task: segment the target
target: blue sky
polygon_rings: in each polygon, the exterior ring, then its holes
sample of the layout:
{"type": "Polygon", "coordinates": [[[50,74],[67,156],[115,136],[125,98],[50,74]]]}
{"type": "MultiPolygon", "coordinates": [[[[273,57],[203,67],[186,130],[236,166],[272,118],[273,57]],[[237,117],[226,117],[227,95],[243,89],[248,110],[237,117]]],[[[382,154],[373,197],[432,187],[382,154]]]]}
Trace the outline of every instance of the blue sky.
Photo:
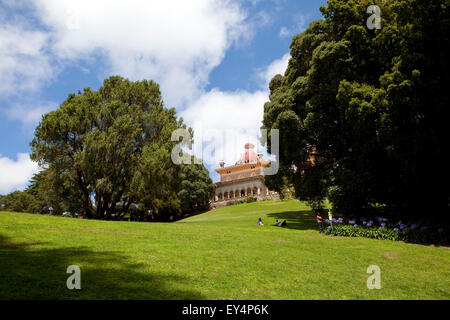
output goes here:
{"type": "Polygon", "coordinates": [[[245,141],[257,142],[252,135],[261,124],[263,105],[268,99],[268,82],[273,75],[284,72],[289,58],[289,46],[292,36],[304,30],[311,21],[322,17],[318,8],[327,1],[321,0],[251,0],[233,1],[211,0],[185,1],[117,1],[97,0],[93,1],[29,0],[22,1],[0,0],[0,194],[24,188],[32,174],[38,170],[37,165],[29,160],[29,143],[33,137],[33,132],[42,114],[56,109],[68,94],[89,87],[97,89],[106,77],[117,74],[133,80],[152,79],[160,83],[166,106],[176,108],[178,113],[194,130],[208,136],[208,130],[217,130],[216,135],[234,136],[233,143],[211,140],[217,152],[204,159],[213,179],[218,180],[213,170],[219,158],[230,164],[237,160],[245,141]]]}

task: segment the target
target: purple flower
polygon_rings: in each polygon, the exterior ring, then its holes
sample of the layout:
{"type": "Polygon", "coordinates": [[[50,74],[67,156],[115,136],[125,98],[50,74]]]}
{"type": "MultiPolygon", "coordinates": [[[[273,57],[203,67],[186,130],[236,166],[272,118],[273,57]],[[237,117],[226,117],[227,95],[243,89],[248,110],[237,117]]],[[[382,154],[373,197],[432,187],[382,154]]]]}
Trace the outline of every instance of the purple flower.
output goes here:
{"type": "Polygon", "coordinates": [[[381,228],[384,228],[386,225],[387,224],[383,222],[382,224],[381,222],[381,228]]]}
{"type": "Polygon", "coordinates": [[[331,229],[331,226],[328,226],[328,229],[331,229]]]}
{"type": "Polygon", "coordinates": [[[369,221],[367,224],[368,227],[371,227],[373,225],[373,221],[369,221]]]}
{"type": "Polygon", "coordinates": [[[410,230],[413,230],[417,228],[417,225],[416,224],[412,224],[410,227],[410,230]]]}
{"type": "Polygon", "coordinates": [[[445,230],[443,228],[439,228],[437,231],[437,232],[441,233],[445,230]]]}
{"type": "Polygon", "coordinates": [[[400,230],[398,228],[394,228],[393,231],[398,232],[400,230]]]}
{"type": "Polygon", "coordinates": [[[354,223],[353,227],[357,227],[359,225],[355,224],[354,223]]]}
{"type": "Polygon", "coordinates": [[[356,221],[354,220],[350,220],[349,223],[350,224],[352,225],[356,223],[356,221]]]}
{"type": "Polygon", "coordinates": [[[364,219],[363,224],[364,225],[368,224],[367,223],[364,219]]]}

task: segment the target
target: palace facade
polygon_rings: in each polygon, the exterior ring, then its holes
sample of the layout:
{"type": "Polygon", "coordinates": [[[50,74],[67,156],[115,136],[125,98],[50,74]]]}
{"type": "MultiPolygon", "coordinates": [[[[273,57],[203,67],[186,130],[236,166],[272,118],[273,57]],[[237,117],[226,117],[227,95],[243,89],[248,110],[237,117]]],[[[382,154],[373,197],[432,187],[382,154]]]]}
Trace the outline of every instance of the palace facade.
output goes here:
{"type": "Polygon", "coordinates": [[[278,193],[268,190],[264,183],[264,176],[263,169],[267,162],[262,157],[262,153],[255,153],[253,144],[248,143],[244,145],[245,151],[234,165],[226,167],[223,161],[220,162],[220,168],[214,169],[220,176],[220,181],[216,183],[216,189],[214,197],[212,200],[212,206],[217,207],[222,206],[227,204],[227,202],[241,199],[253,196],[260,200],[267,197],[274,198],[278,198],[278,193]]]}

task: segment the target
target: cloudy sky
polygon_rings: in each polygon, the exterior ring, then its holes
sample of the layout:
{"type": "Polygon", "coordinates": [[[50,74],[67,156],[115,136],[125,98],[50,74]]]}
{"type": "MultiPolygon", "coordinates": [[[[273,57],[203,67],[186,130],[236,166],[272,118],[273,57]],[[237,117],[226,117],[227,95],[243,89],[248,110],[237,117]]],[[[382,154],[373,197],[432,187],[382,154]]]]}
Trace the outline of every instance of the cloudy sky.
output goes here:
{"type": "Polygon", "coordinates": [[[162,1],[118,0],[0,0],[0,194],[24,188],[32,175],[39,167],[29,159],[30,147],[34,129],[44,113],[54,110],[66,99],[67,95],[87,87],[97,89],[108,75],[120,75],[132,80],[153,79],[160,84],[166,107],[175,107],[177,111],[194,130],[195,134],[202,132],[203,146],[213,143],[216,152],[203,153],[203,157],[213,179],[218,180],[214,169],[217,159],[224,159],[227,164],[234,164],[246,141],[257,142],[256,132],[261,125],[264,104],[268,99],[268,83],[273,75],[284,72],[289,58],[289,45],[293,35],[304,30],[311,21],[321,17],[319,8],[326,0],[244,0],[238,1],[216,0],[166,0],[162,1]],[[225,136],[230,139],[218,139],[225,136]]]}

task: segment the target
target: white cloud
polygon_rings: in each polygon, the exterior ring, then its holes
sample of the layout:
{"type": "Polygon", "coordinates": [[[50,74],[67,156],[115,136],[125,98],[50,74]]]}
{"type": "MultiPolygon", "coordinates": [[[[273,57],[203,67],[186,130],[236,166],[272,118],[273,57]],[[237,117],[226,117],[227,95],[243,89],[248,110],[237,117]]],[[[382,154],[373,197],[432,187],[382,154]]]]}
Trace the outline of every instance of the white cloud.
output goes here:
{"type": "MultiPolygon", "coordinates": [[[[221,63],[226,51],[231,45],[247,41],[252,37],[255,24],[246,22],[246,15],[239,4],[224,0],[207,0],[185,1],[169,0],[161,2],[133,0],[120,1],[98,0],[94,1],[80,0],[29,0],[26,5],[9,1],[4,3],[16,14],[8,17],[0,12],[0,93],[5,97],[14,96],[17,105],[2,110],[11,120],[21,120],[26,125],[35,123],[42,113],[49,111],[47,103],[28,108],[19,96],[25,92],[29,95],[58,78],[58,72],[64,68],[81,62],[96,63],[95,57],[101,57],[105,66],[99,79],[115,73],[133,80],[152,79],[159,83],[167,106],[180,109],[203,93],[203,88],[207,85],[210,72],[221,63]],[[20,15],[24,10],[42,26],[39,31],[32,25],[28,16],[20,15]]],[[[87,68],[80,68],[84,73],[87,68]]],[[[261,14],[260,20],[266,17],[261,14]]]]}
{"type": "Polygon", "coordinates": [[[27,90],[35,91],[49,81],[55,70],[50,61],[49,57],[45,52],[45,48],[49,37],[44,32],[27,30],[25,26],[5,24],[0,24],[0,94],[18,95],[23,91],[27,90]]]}
{"type": "Polygon", "coordinates": [[[293,25],[289,28],[290,27],[283,26],[280,30],[279,36],[282,38],[291,37],[302,32],[306,29],[307,25],[307,21],[309,16],[302,13],[297,13],[293,15],[294,22],[293,25]]]}
{"type": "Polygon", "coordinates": [[[280,33],[279,34],[281,38],[283,38],[288,37],[291,33],[291,32],[287,27],[283,26],[280,30],[280,33]]]}
{"type": "Polygon", "coordinates": [[[283,57],[274,61],[266,68],[261,72],[260,71],[259,76],[263,82],[262,82],[264,87],[267,88],[271,80],[275,75],[279,74],[284,75],[285,72],[288,65],[289,59],[291,58],[290,53],[286,53],[283,57]]]}
{"type": "Polygon", "coordinates": [[[17,153],[17,160],[13,160],[9,158],[0,155],[0,194],[5,194],[11,192],[15,190],[23,190],[27,185],[33,174],[39,171],[38,163],[32,161],[29,157],[29,154],[23,153],[17,153]]]}
{"type": "MultiPolygon", "coordinates": [[[[152,79],[160,83],[166,105],[179,108],[197,97],[208,83],[209,74],[224,58],[226,50],[232,45],[248,41],[253,35],[256,24],[246,21],[247,15],[238,3],[226,0],[202,0],[184,1],[174,0],[158,1],[124,0],[88,0],[27,0],[26,11],[23,4],[8,1],[3,4],[9,7],[14,14],[10,16],[0,13],[0,91],[5,96],[38,89],[56,79],[59,71],[67,67],[81,62],[96,63],[95,57],[102,57],[105,68],[98,77],[103,78],[115,73],[133,80],[152,79]],[[36,31],[36,25],[42,26],[36,31]]],[[[266,17],[261,15],[260,20],[266,17]]]]}
{"type": "MultiPolygon", "coordinates": [[[[2,83],[0,89],[6,94],[23,90],[36,89],[50,81],[55,81],[58,71],[67,66],[80,65],[80,62],[94,63],[99,62],[93,57],[101,57],[106,68],[100,77],[119,74],[132,80],[152,79],[160,83],[166,105],[170,107],[176,107],[189,125],[202,121],[204,129],[212,128],[222,130],[232,129],[237,134],[238,146],[233,150],[240,150],[247,139],[254,142],[248,133],[257,130],[261,125],[264,104],[268,99],[268,84],[273,75],[284,72],[289,54],[275,61],[266,69],[257,74],[261,83],[261,89],[254,92],[241,91],[223,92],[217,89],[208,92],[204,91],[211,71],[220,64],[230,46],[240,44],[251,38],[256,27],[270,23],[271,15],[261,12],[256,18],[248,19],[245,12],[238,3],[225,0],[207,0],[185,1],[168,0],[159,2],[132,0],[122,1],[98,0],[94,1],[82,0],[29,0],[28,10],[34,13],[41,31],[32,30],[23,18],[19,23],[7,24],[0,18],[0,76],[2,83]]],[[[52,104],[40,103],[32,107],[22,103],[5,112],[9,117],[27,123],[35,123],[43,112],[50,111],[52,104]]],[[[216,148],[225,150],[229,163],[237,160],[234,152],[222,143],[216,148]]],[[[5,157],[0,159],[5,163],[25,166],[30,165],[21,158],[14,162],[5,157]]],[[[8,2],[11,7],[17,4],[8,2]]]]}
{"type": "Polygon", "coordinates": [[[203,95],[185,110],[181,114],[186,121],[192,123],[200,120],[204,127],[215,128],[240,129],[252,128],[259,123],[255,119],[262,120],[263,110],[262,106],[267,98],[267,92],[263,91],[258,91],[251,93],[246,91],[224,92],[217,89],[213,89],[203,95]]]}
{"type": "MultiPolygon", "coordinates": [[[[262,89],[253,92],[243,91],[226,92],[215,89],[203,94],[180,113],[186,123],[194,129],[194,139],[197,143],[201,135],[203,140],[203,157],[200,150],[194,150],[194,154],[198,157],[202,157],[205,165],[211,168],[216,168],[220,160],[224,160],[227,165],[232,165],[238,160],[246,142],[251,142],[258,147],[265,102],[267,102],[269,93],[268,85],[273,76],[277,74],[284,74],[291,54],[287,53],[281,58],[274,61],[264,70],[257,72],[262,89]]],[[[213,173],[213,179],[218,177],[213,173]]],[[[263,149],[257,150],[264,153],[263,149]]]]}
{"type": "Polygon", "coordinates": [[[121,1],[99,0],[94,1],[82,0],[33,0],[37,8],[37,14],[43,23],[49,27],[53,42],[52,53],[59,59],[66,61],[76,61],[80,59],[86,59],[96,53],[104,55],[109,63],[109,69],[104,74],[119,74],[134,80],[153,79],[160,83],[166,100],[171,105],[177,107],[196,96],[207,83],[210,71],[222,61],[226,50],[249,32],[249,28],[245,23],[246,16],[238,4],[223,0],[171,1],[147,1],[133,0],[121,1]]]}
{"type": "Polygon", "coordinates": [[[26,104],[14,104],[8,108],[4,108],[0,109],[9,119],[19,121],[23,123],[24,125],[28,125],[33,128],[38,124],[41,119],[42,115],[51,111],[55,109],[58,104],[53,102],[46,102],[48,103],[26,104]]]}
{"type": "Polygon", "coordinates": [[[203,159],[203,163],[211,168],[216,168],[220,160],[224,160],[228,165],[233,164],[238,160],[243,149],[244,144],[249,141],[257,145],[257,135],[262,124],[263,110],[263,105],[268,99],[268,93],[264,91],[249,92],[245,91],[225,92],[214,89],[209,92],[205,93],[196,101],[180,114],[183,118],[194,130],[194,139],[197,144],[203,139],[202,150],[194,150],[194,154],[198,157],[203,159]]]}

